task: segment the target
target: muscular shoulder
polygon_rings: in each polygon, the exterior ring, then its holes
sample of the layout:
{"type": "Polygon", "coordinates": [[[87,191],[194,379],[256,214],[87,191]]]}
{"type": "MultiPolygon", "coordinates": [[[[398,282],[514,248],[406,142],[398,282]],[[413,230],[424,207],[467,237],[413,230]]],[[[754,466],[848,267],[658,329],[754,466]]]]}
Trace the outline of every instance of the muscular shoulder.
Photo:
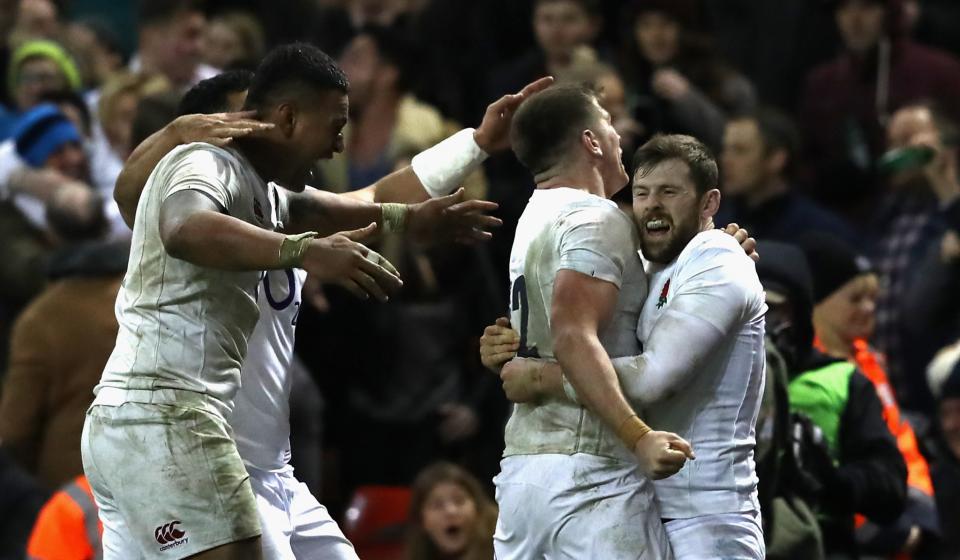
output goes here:
{"type": "Polygon", "coordinates": [[[636,229],[631,218],[614,204],[597,196],[591,199],[585,199],[569,207],[559,215],[555,227],[561,234],[572,233],[582,229],[595,229],[602,234],[600,238],[608,245],[619,247],[627,247],[631,250],[635,249],[636,229]]]}
{"type": "Polygon", "coordinates": [[[678,258],[677,269],[678,280],[687,280],[725,291],[731,296],[759,309],[763,306],[763,291],[756,272],[755,264],[747,255],[733,237],[720,230],[715,229],[700,233],[693,238],[678,258]]]}
{"type": "Polygon", "coordinates": [[[172,169],[189,168],[199,173],[221,174],[228,171],[237,172],[242,165],[238,156],[235,152],[213,145],[201,142],[197,142],[176,147],[170,151],[157,165],[172,169]]]}
{"type": "Polygon", "coordinates": [[[176,148],[161,160],[151,178],[151,183],[157,183],[155,188],[159,188],[161,200],[181,190],[198,190],[212,198],[222,208],[231,214],[237,205],[244,205],[252,195],[251,190],[251,182],[255,180],[253,172],[245,169],[244,161],[239,154],[231,150],[204,143],[193,143],[176,148]]]}
{"type": "Polygon", "coordinates": [[[737,264],[743,265],[752,262],[733,237],[718,229],[713,229],[697,234],[687,245],[678,258],[678,264],[689,264],[693,262],[706,262],[717,259],[730,259],[734,261],[741,261],[737,264]]]}

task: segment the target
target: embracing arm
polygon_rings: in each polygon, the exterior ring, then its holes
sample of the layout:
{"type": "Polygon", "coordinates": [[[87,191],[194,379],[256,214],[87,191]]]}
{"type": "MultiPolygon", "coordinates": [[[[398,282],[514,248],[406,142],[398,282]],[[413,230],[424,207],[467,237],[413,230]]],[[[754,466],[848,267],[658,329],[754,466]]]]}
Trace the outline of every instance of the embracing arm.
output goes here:
{"type": "Polygon", "coordinates": [[[658,402],[669,397],[679,391],[691,381],[706,358],[723,340],[727,333],[718,329],[715,325],[694,314],[676,309],[668,309],[658,321],[641,355],[614,359],[613,363],[624,392],[631,400],[646,405],[658,402]],[[693,339],[697,344],[690,344],[693,339]]]}
{"type": "Polygon", "coordinates": [[[181,143],[173,128],[169,125],[155,133],[142,142],[130,155],[124,165],[117,179],[114,191],[114,199],[119,207],[122,218],[129,228],[133,228],[136,211],[140,196],[150,174],[158,162],[170,151],[181,143]]]}
{"type": "Polygon", "coordinates": [[[653,431],[640,420],[622,393],[610,360],[599,339],[599,331],[612,317],[618,298],[619,289],[612,283],[574,271],[560,269],[555,280],[551,313],[554,352],[570,381],[583,396],[584,405],[601,419],[617,435],[636,457],[644,474],[655,479],[667,477],[679,471],[688,457],[693,459],[693,452],[688,443],[674,433],[653,431]]]}
{"type": "MultiPolygon", "coordinates": [[[[625,395],[633,401],[645,404],[658,402],[682,390],[695,376],[706,359],[741,321],[749,306],[749,285],[739,279],[742,275],[736,273],[743,264],[743,256],[732,252],[705,254],[700,260],[707,263],[686,279],[677,279],[666,308],[654,327],[641,355],[613,359],[612,362],[625,395]]],[[[547,364],[543,370],[544,387],[555,394],[559,394],[558,381],[564,384],[563,391],[568,398],[578,400],[579,391],[564,382],[559,372],[547,364]]]]}
{"type": "Polygon", "coordinates": [[[228,144],[233,138],[247,135],[272,128],[272,124],[253,120],[254,112],[231,113],[184,115],[179,117],[143,141],[128,157],[117,179],[114,192],[114,198],[127,225],[133,227],[137,207],[141,194],[152,171],[164,156],[179,145],[201,141],[220,146],[228,144]]]}

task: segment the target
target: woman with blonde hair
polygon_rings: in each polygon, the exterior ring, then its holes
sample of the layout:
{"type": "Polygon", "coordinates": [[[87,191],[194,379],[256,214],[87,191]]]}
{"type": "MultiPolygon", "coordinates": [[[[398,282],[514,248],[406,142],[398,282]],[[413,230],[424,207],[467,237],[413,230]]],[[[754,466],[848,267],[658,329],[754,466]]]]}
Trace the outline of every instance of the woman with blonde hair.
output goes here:
{"type": "Polygon", "coordinates": [[[97,116],[109,145],[121,162],[128,156],[135,146],[131,142],[132,126],[139,102],[144,97],[168,91],[171,87],[167,79],[159,75],[141,74],[123,72],[115,75],[104,84],[97,104],[97,116]]]}
{"type": "Polygon", "coordinates": [[[204,58],[206,63],[223,70],[240,68],[253,69],[258,65],[265,52],[265,40],[263,28],[258,20],[252,14],[242,11],[230,11],[215,16],[209,23],[204,40],[204,58]]]}
{"type": "Polygon", "coordinates": [[[487,560],[493,557],[493,534],[498,514],[496,505],[484,492],[478,480],[464,469],[451,463],[441,462],[427,467],[419,474],[413,483],[406,559],[411,560],[487,560]]]}

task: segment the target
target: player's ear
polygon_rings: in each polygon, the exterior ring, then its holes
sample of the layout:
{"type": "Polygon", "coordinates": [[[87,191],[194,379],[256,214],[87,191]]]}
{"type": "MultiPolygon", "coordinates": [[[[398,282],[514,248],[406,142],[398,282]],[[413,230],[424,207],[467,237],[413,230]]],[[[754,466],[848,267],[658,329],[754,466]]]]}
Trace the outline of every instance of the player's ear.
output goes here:
{"type": "Polygon", "coordinates": [[[603,152],[599,140],[595,134],[589,129],[585,129],[581,134],[581,144],[583,148],[596,157],[603,157],[603,152]]]}
{"type": "Polygon", "coordinates": [[[701,199],[701,217],[705,219],[713,218],[718,212],[721,199],[721,194],[719,190],[715,188],[706,192],[701,199]]]}
{"type": "Polygon", "coordinates": [[[297,118],[297,110],[295,104],[288,102],[277,105],[274,111],[276,118],[276,129],[280,131],[284,136],[288,138],[292,136],[296,126],[297,118]]]}

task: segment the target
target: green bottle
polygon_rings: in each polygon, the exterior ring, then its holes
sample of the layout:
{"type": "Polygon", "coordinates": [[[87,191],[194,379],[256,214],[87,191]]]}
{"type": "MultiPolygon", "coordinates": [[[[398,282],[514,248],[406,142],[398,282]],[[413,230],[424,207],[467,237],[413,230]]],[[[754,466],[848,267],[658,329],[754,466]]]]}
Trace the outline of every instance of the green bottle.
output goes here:
{"type": "Polygon", "coordinates": [[[898,148],[887,151],[880,157],[877,163],[878,170],[884,174],[892,174],[911,170],[920,169],[932,161],[936,153],[934,149],[926,146],[910,146],[908,147],[898,148]]]}

